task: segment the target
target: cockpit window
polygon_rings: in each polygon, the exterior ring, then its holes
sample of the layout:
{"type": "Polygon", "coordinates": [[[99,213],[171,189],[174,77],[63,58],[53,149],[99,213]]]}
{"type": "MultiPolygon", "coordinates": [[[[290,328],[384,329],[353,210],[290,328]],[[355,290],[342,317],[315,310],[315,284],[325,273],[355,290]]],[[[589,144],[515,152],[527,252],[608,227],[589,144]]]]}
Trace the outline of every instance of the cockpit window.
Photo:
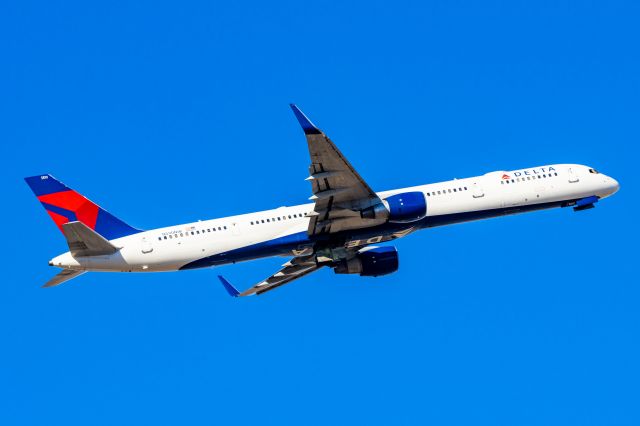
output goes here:
{"type": "Polygon", "coordinates": [[[589,173],[595,174],[599,174],[599,173],[596,169],[590,168],[589,171],[589,173]]]}

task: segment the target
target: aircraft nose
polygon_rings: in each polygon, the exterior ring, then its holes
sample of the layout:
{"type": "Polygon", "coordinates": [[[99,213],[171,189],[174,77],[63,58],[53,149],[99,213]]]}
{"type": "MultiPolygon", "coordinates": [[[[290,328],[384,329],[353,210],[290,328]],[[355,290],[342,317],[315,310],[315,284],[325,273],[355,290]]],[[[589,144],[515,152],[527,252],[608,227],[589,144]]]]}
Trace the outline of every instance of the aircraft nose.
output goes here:
{"type": "Polygon", "coordinates": [[[620,186],[618,181],[615,179],[607,176],[605,181],[606,183],[607,196],[609,196],[614,194],[618,191],[620,186]]]}
{"type": "Polygon", "coordinates": [[[610,178],[613,192],[612,193],[612,194],[618,191],[620,187],[619,183],[616,179],[612,178],[610,178]]]}

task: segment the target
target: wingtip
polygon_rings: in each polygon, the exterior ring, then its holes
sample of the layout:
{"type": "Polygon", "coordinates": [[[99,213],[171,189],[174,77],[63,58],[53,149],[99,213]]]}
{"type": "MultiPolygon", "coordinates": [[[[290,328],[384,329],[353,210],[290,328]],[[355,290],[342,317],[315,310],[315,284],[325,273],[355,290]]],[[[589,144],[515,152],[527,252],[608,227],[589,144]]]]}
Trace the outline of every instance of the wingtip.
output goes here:
{"type": "Polygon", "coordinates": [[[223,286],[230,296],[235,297],[239,297],[240,292],[227,280],[222,276],[218,274],[218,277],[223,286]]]}
{"type": "Polygon", "coordinates": [[[310,134],[320,134],[321,132],[306,116],[300,109],[297,105],[291,103],[290,106],[292,110],[303,130],[305,134],[309,135],[310,134]]]}

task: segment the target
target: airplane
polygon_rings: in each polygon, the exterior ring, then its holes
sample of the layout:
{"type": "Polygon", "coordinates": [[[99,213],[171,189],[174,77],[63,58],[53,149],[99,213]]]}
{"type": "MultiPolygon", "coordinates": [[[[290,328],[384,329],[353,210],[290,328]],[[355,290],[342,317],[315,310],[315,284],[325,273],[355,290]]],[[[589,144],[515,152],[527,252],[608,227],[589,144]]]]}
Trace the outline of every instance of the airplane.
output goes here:
{"type": "Polygon", "coordinates": [[[577,164],[557,164],[507,171],[496,171],[473,177],[379,192],[373,190],[330,139],[304,115],[296,105],[290,104],[293,112],[306,136],[310,157],[309,175],[306,179],[311,185],[310,203],[209,220],[183,224],[145,231],[134,228],[48,174],[26,177],[26,181],[66,239],[69,251],[50,260],[49,265],[63,269],[43,287],[53,287],[90,271],[105,272],[162,272],[204,268],[275,256],[289,257],[280,270],[246,290],[240,291],[222,276],[218,277],[225,290],[234,297],[263,294],[325,267],[331,268],[337,274],[356,274],[367,277],[375,277],[397,272],[400,258],[394,246],[377,245],[401,238],[423,229],[546,209],[572,207],[575,212],[593,208],[598,201],[617,193],[619,182],[590,167],[577,164]]]}

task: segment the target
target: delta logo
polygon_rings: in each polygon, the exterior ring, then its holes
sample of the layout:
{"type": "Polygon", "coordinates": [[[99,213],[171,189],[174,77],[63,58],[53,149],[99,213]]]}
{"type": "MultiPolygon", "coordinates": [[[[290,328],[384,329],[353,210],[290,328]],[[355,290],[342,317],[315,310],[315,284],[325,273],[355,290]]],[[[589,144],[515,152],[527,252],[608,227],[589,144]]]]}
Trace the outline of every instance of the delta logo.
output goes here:
{"type": "MultiPolygon", "coordinates": [[[[547,167],[541,167],[511,172],[513,178],[517,178],[525,176],[534,176],[547,173],[556,172],[556,169],[552,166],[547,167]]],[[[503,173],[501,180],[507,180],[512,179],[511,175],[507,174],[508,173],[503,173]]]]}

